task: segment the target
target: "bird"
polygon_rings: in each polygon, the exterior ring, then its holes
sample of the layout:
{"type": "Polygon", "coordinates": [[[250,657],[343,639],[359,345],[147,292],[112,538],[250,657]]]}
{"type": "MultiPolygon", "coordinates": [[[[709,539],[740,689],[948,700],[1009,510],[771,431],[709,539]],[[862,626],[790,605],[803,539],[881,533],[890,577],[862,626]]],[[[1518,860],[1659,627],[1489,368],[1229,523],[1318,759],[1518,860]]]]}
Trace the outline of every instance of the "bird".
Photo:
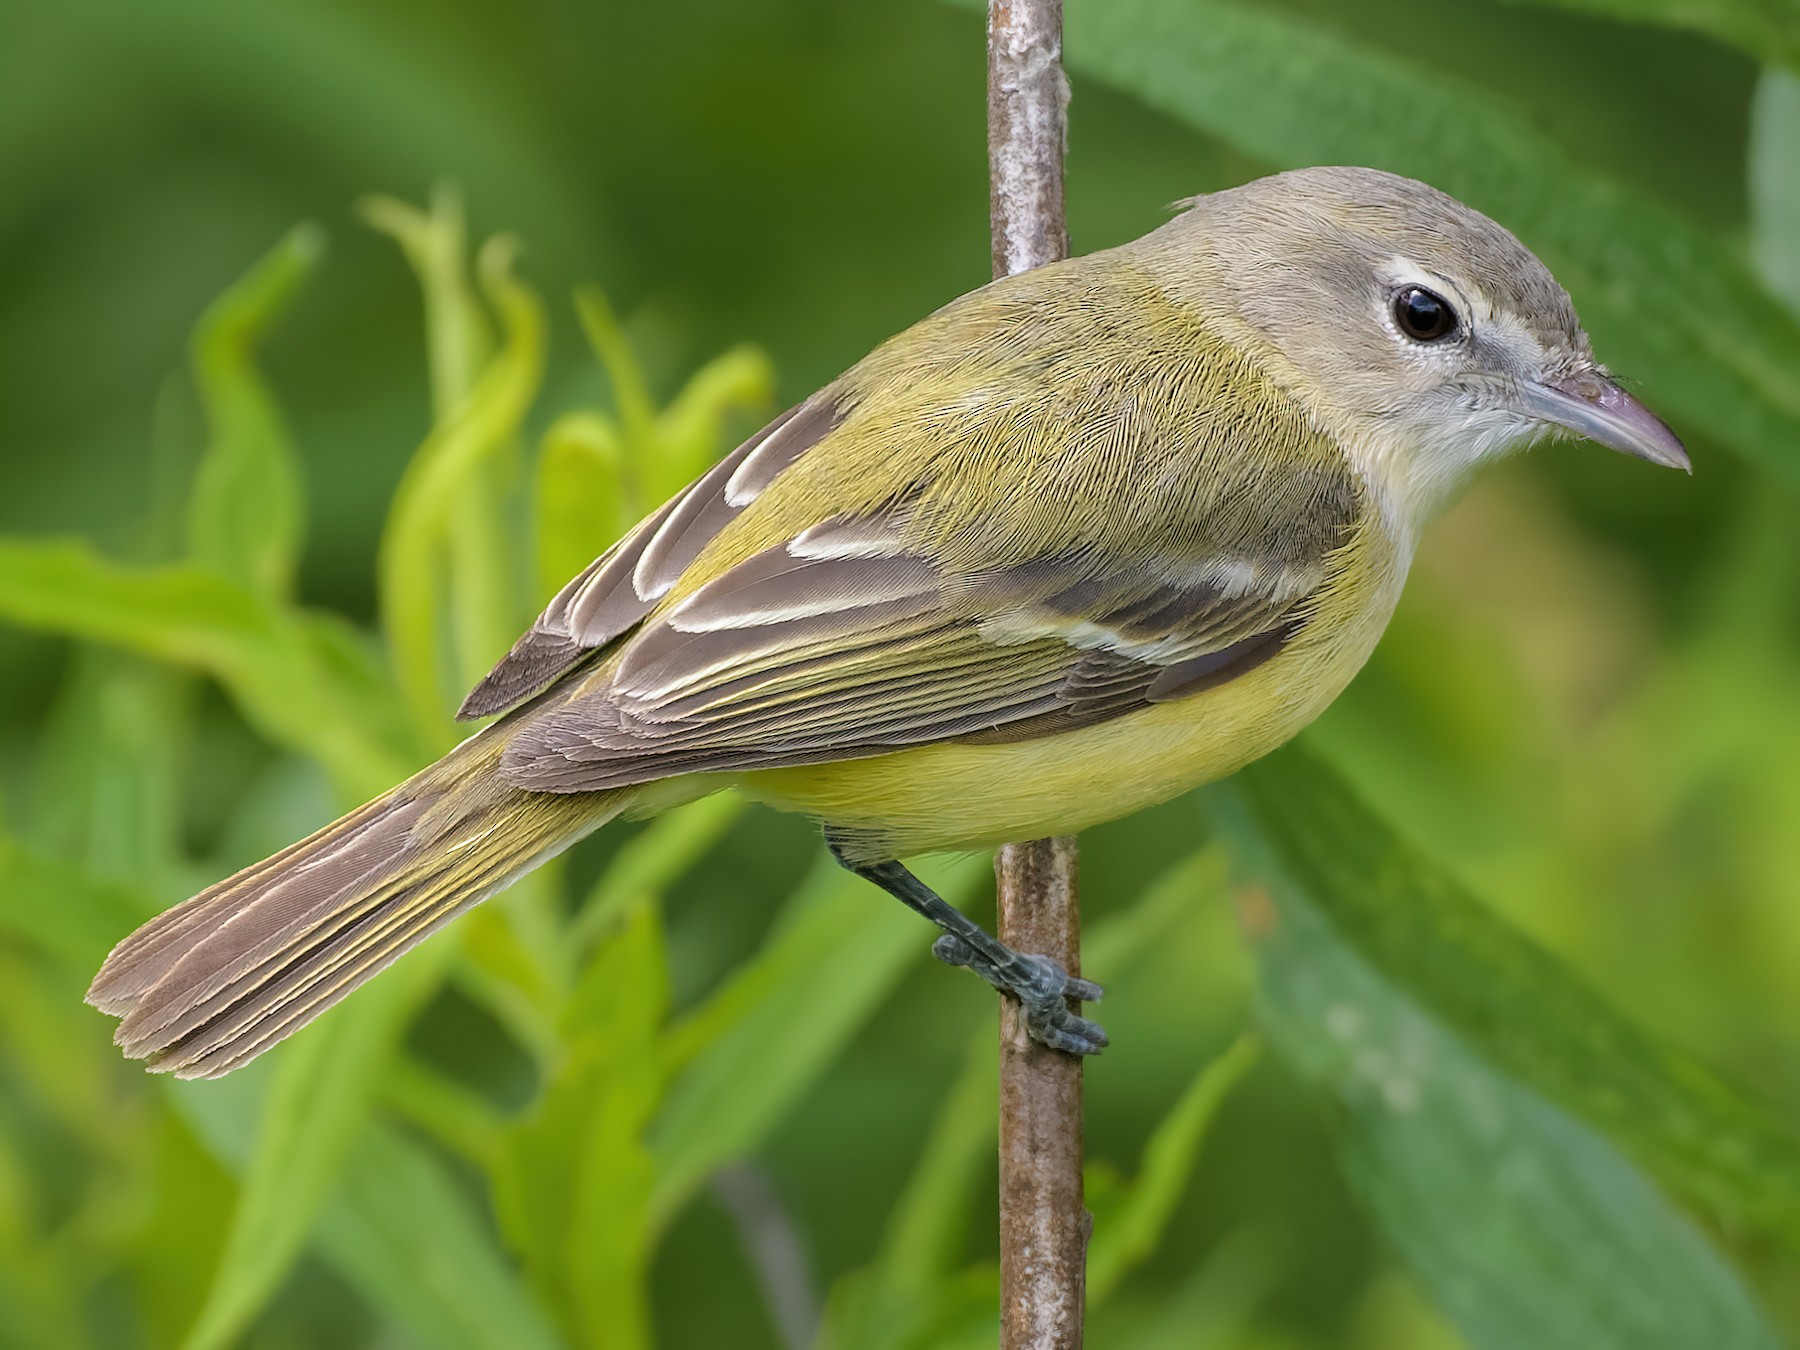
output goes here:
{"type": "Polygon", "coordinates": [[[1422,530],[1482,466],[1550,438],[1575,438],[1691,473],[1682,441],[1598,361],[1566,290],[1513,233],[1433,187],[1369,167],[1298,169],[1193,198],[1139,240],[994,281],[931,313],[751,437],[573,578],[461,705],[460,717],[497,719],[381,797],[165,912],[119,942],[93,981],[87,1000],[117,1018],[123,1053],[181,1077],[219,1077],[263,1053],[487,895],[610,820],[653,813],[725,789],[819,822],[832,856],[938,925],[937,954],[1018,999],[1032,1038],[1075,1055],[1098,1052],[1108,1037],[1081,1009],[1103,992],[1043,955],[1014,951],[924,886],[903,859],[1087,829],[1226,776],[1289,739],[1331,703],[1366,661],[1393,611],[1422,530]]]}

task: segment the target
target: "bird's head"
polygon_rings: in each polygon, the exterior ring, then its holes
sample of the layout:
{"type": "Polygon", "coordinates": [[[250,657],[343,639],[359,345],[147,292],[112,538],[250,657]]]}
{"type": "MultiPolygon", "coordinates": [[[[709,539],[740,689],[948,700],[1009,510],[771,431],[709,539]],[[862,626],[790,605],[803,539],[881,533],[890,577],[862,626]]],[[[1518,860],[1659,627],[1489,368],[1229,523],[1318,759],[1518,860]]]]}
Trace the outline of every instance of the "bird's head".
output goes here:
{"type": "Polygon", "coordinates": [[[1200,261],[1198,279],[1210,310],[1224,308],[1237,340],[1357,458],[1424,515],[1443,503],[1476,465],[1548,437],[1575,436],[1669,467],[1690,468],[1680,439],[1599,364],[1568,295],[1540,260],[1502,226],[1428,185],[1363,167],[1290,171],[1202,198],[1161,232],[1159,247],[1200,261]]]}

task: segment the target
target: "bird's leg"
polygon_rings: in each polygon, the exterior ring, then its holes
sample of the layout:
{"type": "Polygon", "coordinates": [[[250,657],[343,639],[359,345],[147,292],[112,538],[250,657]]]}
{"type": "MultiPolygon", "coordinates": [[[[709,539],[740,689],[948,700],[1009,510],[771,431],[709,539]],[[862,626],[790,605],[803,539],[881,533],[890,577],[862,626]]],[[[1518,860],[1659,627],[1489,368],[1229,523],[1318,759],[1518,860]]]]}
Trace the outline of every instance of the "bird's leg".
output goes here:
{"type": "Polygon", "coordinates": [[[1070,976],[1058,962],[1046,956],[1017,952],[957,910],[896,861],[861,863],[850,859],[829,830],[825,838],[836,862],[875,884],[944,930],[933,946],[934,955],[952,966],[966,966],[1002,992],[1019,1000],[1030,1036],[1042,1044],[1074,1054],[1095,1054],[1109,1043],[1101,1026],[1070,1011],[1067,1000],[1096,1001],[1104,991],[1094,982],[1070,976]]]}

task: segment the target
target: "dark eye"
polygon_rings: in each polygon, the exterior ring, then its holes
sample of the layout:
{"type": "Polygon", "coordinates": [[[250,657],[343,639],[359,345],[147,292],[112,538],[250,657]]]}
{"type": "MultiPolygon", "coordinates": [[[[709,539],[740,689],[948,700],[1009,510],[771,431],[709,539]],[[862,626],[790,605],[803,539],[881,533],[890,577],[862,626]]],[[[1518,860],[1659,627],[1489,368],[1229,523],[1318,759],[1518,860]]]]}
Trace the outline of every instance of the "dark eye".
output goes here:
{"type": "Polygon", "coordinates": [[[1394,318],[1401,331],[1410,338],[1423,342],[1437,341],[1455,331],[1457,324],[1456,313],[1448,301],[1423,287],[1411,286],[1398,291],[1393,300],[1394,318]]]}

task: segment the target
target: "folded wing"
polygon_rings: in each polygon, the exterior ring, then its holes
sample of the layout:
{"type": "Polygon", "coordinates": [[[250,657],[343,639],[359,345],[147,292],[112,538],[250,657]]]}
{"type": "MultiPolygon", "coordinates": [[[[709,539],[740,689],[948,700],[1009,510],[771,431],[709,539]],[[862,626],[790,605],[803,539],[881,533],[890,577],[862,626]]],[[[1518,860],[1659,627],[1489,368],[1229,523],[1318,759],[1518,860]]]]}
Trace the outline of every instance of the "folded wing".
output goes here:
{"type": "Polygon", "coordinates": [[[1058,733],[1211,688],[1272,658],[1304,627],[1309,600],[1327,578],[1325,557],[1271,574],[1202,558],[1136,556],[1124,567],[1079,548],[982,573],[960,574],[905,546],[904,506],[875,516],[832,520],[742,562],[662,612],[625,641],[607,680],[523,725],[503,756],[502,772],[514,786],[552,792],[596,791],[686,772],[741,771],[864,756],[941,740],[1012,741],[1058,733]]]}

